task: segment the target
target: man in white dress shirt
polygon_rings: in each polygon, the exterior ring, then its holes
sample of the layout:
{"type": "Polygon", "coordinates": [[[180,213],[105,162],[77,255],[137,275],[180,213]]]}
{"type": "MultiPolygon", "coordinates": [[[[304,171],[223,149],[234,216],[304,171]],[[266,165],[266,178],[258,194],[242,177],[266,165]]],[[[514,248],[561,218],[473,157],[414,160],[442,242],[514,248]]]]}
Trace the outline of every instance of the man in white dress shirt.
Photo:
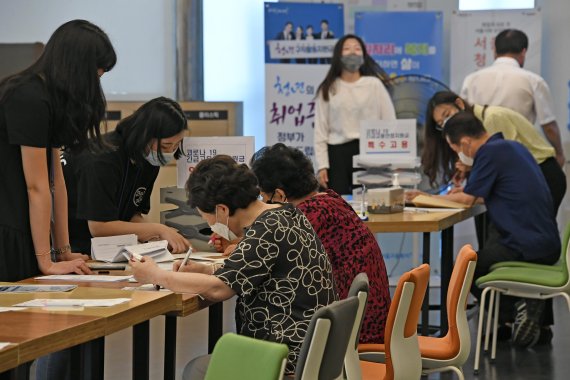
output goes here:
{"type": "Polygon", "coordinates": [[[491,66],[472,73],[465,78],[461,92],[461,96],[472,104],[501,106],[510,108],[522,114],[533,124],[537,123],[541,126],[546,138],[555,149],[557,162],[563,167],[565,160],[559,130],[553,110],[551,94],[548,85],[542,77],[523,68],[528,47],[528,38],[524,32],[514,29],[507,29],[500,32],[495,39],[495,61],[491,66]]]}

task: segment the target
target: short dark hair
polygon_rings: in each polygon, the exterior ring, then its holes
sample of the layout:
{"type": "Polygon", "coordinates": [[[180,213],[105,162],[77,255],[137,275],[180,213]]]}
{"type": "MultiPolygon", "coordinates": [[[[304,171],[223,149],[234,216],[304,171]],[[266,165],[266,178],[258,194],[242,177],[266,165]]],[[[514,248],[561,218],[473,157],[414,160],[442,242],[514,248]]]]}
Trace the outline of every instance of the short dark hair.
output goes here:
{"type": "Polygon", "coordinates": [[[469,112],[460,111],[453,116],[447,121],[443,130],[444,138],[448,138],[451,143],[457,145],[462,137],[469,137],[478,138],[484,135],[485,131],[484,127],[480,120],[476,118],[474,114],[469,112]]]}
{"type": "MultiPolygon", "coordinates": [[[[116,130],[121,137],[129,157],[141,165],[145,160],[144,156],[145,150],[152,139],[157,139],[158,150],[157,150],[159,161],[164,164],[166,163],[161,150],[160,146],[162,138],[168,138],[176,135],[183,131],[187,128],[187,119],[179,104],[173,100],[165,97],[159,97],[146,102],[132,114],[118,123],[116,130]]],[[[179,149],[175,153],[175,158],[178,159],[181,153],[179,149]]]]}
{"type": "Polygon", "coordinates": [[[495,39],[495,51],[497,55],[502,55],[511,53],[516,54],[521,53],[523,50],[528,48],[528,39],[527,35],[523,32],[519,30],[515,29],[505,29],[498,34],[495,39]]]}
{"type": "Polygon", "coordinates": [[[256,152],[251,161],[251,167],[258,180],[261,191],[268,193],[272,193],[278,188],[282,189],[288,198],[297,199],[303,198],[318,188],[318,183],[315,177],[312,162],[299,150],[279,143],[272,146],[263,148],[256,152]]]}
{"type": "Polygon", "coordinates": [[[214,213],[217,204],[223,204],[228,206],[230,215],[233,215],[237,209],[245,209],[253,202],[257,200],[259,193],[258,183],[256,178],[252,171],[244,164],[237,164],[230,156],[224,155],[219,155],[199,162],[191,173],[187,182],[186,187],[188,197],[188,201],[191,207],[196,207],[206,213],[214,213]]]}

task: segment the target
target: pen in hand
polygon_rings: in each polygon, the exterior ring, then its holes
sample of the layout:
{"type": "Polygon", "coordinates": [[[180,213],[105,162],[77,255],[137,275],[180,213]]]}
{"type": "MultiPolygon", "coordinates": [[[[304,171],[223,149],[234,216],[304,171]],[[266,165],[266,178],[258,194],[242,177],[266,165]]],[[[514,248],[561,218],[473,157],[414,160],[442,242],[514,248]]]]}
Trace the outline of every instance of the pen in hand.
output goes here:
{"type": "Polygon", "coordinates": [[[179,268],[178,269],[178,273],[182,268],[182,267],[186,265],[189,259],[192,252],[192,248],[190,247],[189,247],[187,252],[179,268]]]}

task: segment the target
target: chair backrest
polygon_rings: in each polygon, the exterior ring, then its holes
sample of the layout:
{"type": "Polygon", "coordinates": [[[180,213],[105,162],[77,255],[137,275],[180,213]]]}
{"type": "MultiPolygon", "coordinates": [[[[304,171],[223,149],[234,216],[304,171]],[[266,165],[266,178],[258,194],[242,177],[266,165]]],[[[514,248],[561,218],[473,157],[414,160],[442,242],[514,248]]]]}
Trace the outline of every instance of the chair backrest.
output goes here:
{"type": "Polygon", "coordinates": [[[466,312],[467,300],[473,280],[474,273],[477,261],[477,254],[473,249],[471,245],[467,244],[462,247],[457,257],[451,277],[449,285],[446,303],[448,315],[448,328],[447,337],[451,343],[451,353],[462,364],[467,360],[470,350],[470,334],[466,312]]]}
{"type": "Polygon", "coordinates": [[[423,264],[418,267],[401,275],[388,314],[385,330],[385,347],[386,379],[417,379],[421,377],[422,366],[417,335],[417,325],[421,308],[429,280],[430,268],[428,264],[423,264]]]}
{"type": "Polygon", "coordinates": [[[337,301],[316,311],[312,318],[299,354],[295,376],[295,380],[325,380],[336,379],[342,375],[344,359],[359,305],[357,297],[350,297],[344,300],[337,301]]]}
{"type": "Polygon", "coordinates": [[[366,273],[359,273],[354,279],[348,293],[348,297],[356,297],[359,302],[358,308],[347,349],[345,359],[345,370],[348,379],[362,379],[362,374],[359,361],[358,348],[360,332],[366,309],[367,301],[369,290],[369,281],[366,273]]]}
{"type": "Polygon", "coordinates": [[[207,380],[227,379],[244,380],[277,380],[282,379],[289,351],[287,345],[252,338],[232,333],[227,333],[220,338],[216,344],[210,360],[205,378],[207,380]]]}
{"type": "Polygon", "coordinates": [[[568,279],[570,271],[570,258],[568,257],[570,254],[570,222],[568,222],[565,228],[563,238],[561,242],[561,251],[560,264],[565,272],[565,280],[568,285],[568,279]]]}

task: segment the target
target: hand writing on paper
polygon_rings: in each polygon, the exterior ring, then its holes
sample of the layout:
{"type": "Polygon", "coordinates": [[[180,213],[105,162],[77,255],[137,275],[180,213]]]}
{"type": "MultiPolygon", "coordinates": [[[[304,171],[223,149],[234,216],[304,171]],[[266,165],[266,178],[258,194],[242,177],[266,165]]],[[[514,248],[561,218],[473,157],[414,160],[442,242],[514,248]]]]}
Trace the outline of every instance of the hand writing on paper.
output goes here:
{"type": "Polygon", "coordinates": [[[418,190],[406,190],[404,195],[405,197],[405,201],[408,202],[412,202],[415,197],[419,195],[428,195],[428,194],[418,190]]]}
{"type": "Polygon", "coordinates": [[[210,240],[211,244],[218,253],[222,253],[224,256],[228,256],[235,248],[241,239],[237,239],[230,241],[227,240],[214,233],[213,233],[210,240]]]}
{"type": "Polygon", "coordinates": [[[175,261],[173,265],[173,272],[185,272],[196,273],[211,274],[212,270],[211,269],[211,265],[208,264],[198,263],[190,259],[186,264],[182,266],[182,260],[175,261]]]}
{"type": "Polygon", "coordinates": [[[130,259],[129,263],[132,269],[134,277],[138,282],[142,284],[146,284],[150,283],[155,284],[157,276],[161,270],[156,264],[152,258],[147,257],[143,257],[141,261],[134,259],[130,259]]]}

